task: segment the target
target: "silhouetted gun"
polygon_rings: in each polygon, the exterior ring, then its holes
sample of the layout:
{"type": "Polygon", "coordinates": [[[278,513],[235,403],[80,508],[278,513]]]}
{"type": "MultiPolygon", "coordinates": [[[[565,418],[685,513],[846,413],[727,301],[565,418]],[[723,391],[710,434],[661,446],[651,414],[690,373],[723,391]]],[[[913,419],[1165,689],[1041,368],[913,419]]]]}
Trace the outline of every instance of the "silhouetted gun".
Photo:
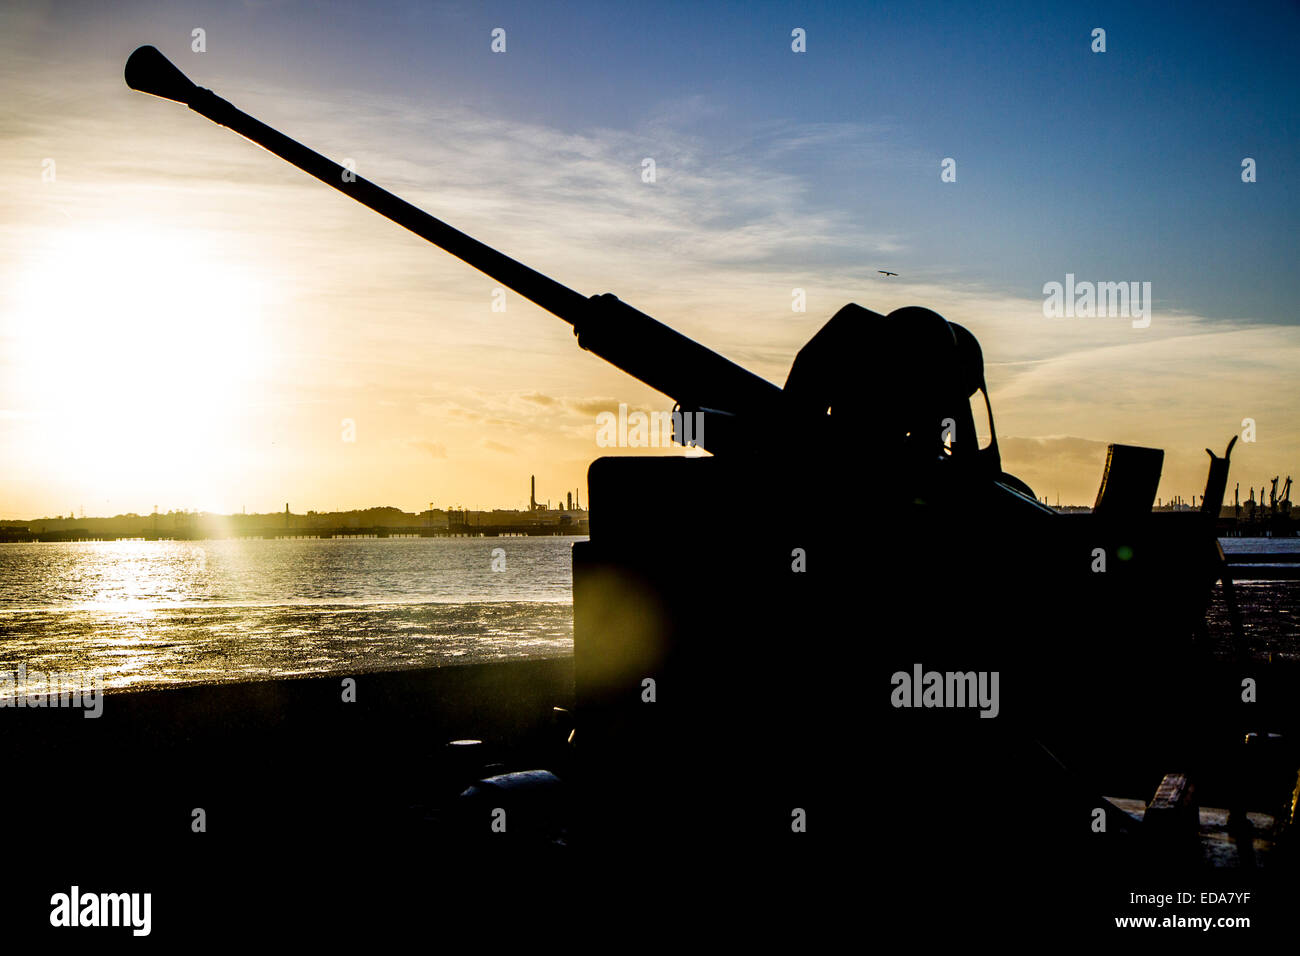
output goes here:
{"type": "MultiPolygon", "coordinates": [[[[851,303],[838,311],[798,353],[781,389],[606,294],[588,298],[460,232],[261,123],[185,77],[153,47],[134,51],[125,68],[128,86],[189,105],[452,254],[573,325],[580,345],[676,400],[682,411],[706,412],[708,459],[604,456],[587,470],[591,535],[573,543],[573,699],[572,754],[578,842],[615,847],[630,861],[647,845],[735,853],[745,840],[791,835],[791,809],[812,819],[848,820],[861,809],[861,794],[830,769],[862,749],[864,717],[879,722],[869,759],[911,785],[902,799],[918,819],[945,822],[928,844],[910,845],[918,828],[904,828],[881,859],[925,861],[959,843],[974,857],[988,849],[970,819],[993,819],[1026,793],[1054,795],[1034,802],[1026,829],[1042,847],[1066,846],[1079,867],[1092,864],[1086,812],[1102,800],[1043,763],[1039,734],[1089,756],[1083,766],[1103,766],[1137,725],[1165,727],[1166,704],[1129,688],[1175,686],[1165,650],[1203,621],[1218,567],[1205,558],[1226,479],[1227,456],[1213,460],[1205,515],[1151,515],[1160,454],[1136,448],[1114,455],[1096,514],[1065,517],[1038,501],[1032,489],[1002,471],[980,348],[971,332],[925,308],[905,307],[883,316],[851,303]],[[1009,729],[988,734],[975,721],[918,720],[884,696],[889,676],[921,669],[921,662],[960,667],[948,675],[1006,674],[1009,729]],[[990,442],[980,448],[970,400],[982,393],[990,442]],[[1110,653],[1078,653],[1103,639],[1126,652],[1122,669],[1110,653]],[[1094,703],[1127,696],[1151,700],[1112,710],[1094,703]],[[851,454],[891,465],[859,469],[851,454]],[[820,502],[844,503],[843,515],[823,513],[820,502]],[[811,447],[808,455],[791,454],[792,438],[811,447]]],[[[1187,748],[1182,729],[1160,740],[1162,751],[1187,748]]],[[[1026,873],[1041,870],[1045,856],[1024,856],[1026,873]]]]}
{"type": "Polygon", "coordinates": [[[218,124],[226,126],[327,184],[478,269],[572,325],[580,345],[675,400],[682,413],[704,412],[706,424],[696,443],[716,453],[758,449],[762,432],[784,433],[799,418],[804,418],[801,438],[825,424],[791,410],[782,389],[608,294],[586,297],[478,241],[244,113],[208,89],[198,87],[152,45],[134,50],[125,67],[125,81],[130,88],[179,102],[218,124]]]}

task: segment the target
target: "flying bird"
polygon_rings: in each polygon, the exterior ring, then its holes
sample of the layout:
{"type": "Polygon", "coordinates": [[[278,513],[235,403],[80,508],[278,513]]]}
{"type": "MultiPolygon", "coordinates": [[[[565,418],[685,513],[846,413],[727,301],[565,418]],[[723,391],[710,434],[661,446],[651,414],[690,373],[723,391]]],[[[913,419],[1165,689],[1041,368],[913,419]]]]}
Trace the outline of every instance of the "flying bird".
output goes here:
{"type": "Polygon", "coordinates": [[[896,276],[899,274],[892,272],[882,270],[878,270],[879,273],[884,276],[896,276]]]}

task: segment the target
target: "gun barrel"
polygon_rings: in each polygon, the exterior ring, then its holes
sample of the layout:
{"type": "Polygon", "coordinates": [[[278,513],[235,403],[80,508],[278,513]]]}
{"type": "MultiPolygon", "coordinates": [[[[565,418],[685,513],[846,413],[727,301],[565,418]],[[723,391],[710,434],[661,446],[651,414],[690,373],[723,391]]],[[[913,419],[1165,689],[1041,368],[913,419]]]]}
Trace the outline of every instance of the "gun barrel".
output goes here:
{"type": "Polygon", "coordinates": [[[479,241],[250,116],[209,90],[196,87],[196,93],[188,104],[190,108],[216,123],[227,127],[278,156],[329,186],[343,193],[488,275],[571,324],[586,300],[585,296],[479,241]]]}
{"type": "Polygon", "coordinates": [[[131,88],[180,102],[201,115],[236,132],[293,165],[502,283],[573,326],[581,347],[595,353],[692,410],[708,410],[747,417],[751,425],[785,415],[784,393],[779,387],[609,295],[587,297],[475,239],[254,118],[212,92],[193,83],[154,47],[144,45],[133,52],[126,65],[125,80],[131,88]]]}

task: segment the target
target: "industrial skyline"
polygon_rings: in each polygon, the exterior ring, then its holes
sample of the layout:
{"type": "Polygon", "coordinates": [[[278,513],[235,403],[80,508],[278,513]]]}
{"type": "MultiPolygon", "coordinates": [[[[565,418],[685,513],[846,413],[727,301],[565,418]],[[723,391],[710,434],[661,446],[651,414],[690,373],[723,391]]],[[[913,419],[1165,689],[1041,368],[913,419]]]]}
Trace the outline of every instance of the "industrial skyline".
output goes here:
{"type": "MultiPolygon", "coordinates": [[[[435,508],[435,502],[429,501],[428,508],[413,510],[408,512],[390,505],[371,505],[351,508],[311,509],[293,513],[289,502],[285,502],[283,514],[300,516],[321,515],[347,515],[374,512],[395,511],[402,514],[418,516],[436,514],[445,516],[454,512],[486,514],[497,512],[554,514],[569,512],[586,514],[581,505],[581,488],[564,490],[564,498],[557,499],[553,508],[550,498],[539,500],[536,496],[536,475],[530,475],[530,493],[527,508],[507,508],[500,506],[477,507],[457,502],[435,508]]],[[[245,506],[236,512],[225,513],[211,512],[195,508],[172,508],[160,509],[156,504],[150,512],[126,512],[110,515],[86,515],[84,506],[69,510],[68,515],[31,515],[24,517],[0,516],[0,525],[19,524],[24,520],[32,522],[67,522],[86,520],[99,522],[123,519],[186,516],[208,516],[216,518],[264,518],[282,513],[277,511],[249,512],[245,506]]]]}

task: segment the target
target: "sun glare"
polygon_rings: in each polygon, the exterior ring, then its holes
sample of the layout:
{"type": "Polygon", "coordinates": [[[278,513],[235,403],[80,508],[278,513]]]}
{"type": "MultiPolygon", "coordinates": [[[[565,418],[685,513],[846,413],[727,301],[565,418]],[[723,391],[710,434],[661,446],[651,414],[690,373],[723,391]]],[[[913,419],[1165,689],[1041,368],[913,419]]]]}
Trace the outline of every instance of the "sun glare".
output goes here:
{"type": "Polygon", "coordinates": [[[237,410],[247,402],[267,359],[260,284],[242,268],[224,261],[191,233],[132,224],[95,228],[69,228],[49,233],[37,245],[31,268],[20,278],[12,333],[24,401],[60,450],[72,446],[84,463],[91,454],[120,472],[148,468],[161,443],[175,453],[177,447],[211,442],[228,426],[237,410]]]}

